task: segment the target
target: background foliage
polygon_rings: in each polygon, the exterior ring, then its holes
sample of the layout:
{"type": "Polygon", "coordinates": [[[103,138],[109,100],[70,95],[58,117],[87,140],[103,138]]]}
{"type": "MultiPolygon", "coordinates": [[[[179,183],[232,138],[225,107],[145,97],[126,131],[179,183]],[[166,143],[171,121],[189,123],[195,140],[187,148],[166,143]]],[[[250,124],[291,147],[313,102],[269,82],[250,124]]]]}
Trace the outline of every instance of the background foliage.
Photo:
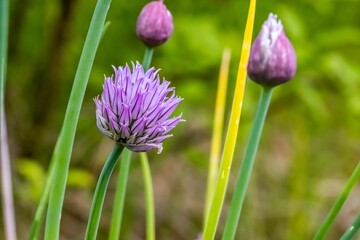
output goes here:
{"type": "MultiPolygon", "coordinates": [[[[360,27],[359,23],[360,5],[359,0],[258,1],[254,33],[257,34],[269,11],[278,14],[298,54],[298,71],[294,80],[276,89],[274,95],[240,224],[238,236],[244,239],[310,239],[359,160],[360,152],[360,67],[360,27]]],[[[162,69],[161,73],[176,86],[178,95],[185,98],[179,108],[187,122],[178,126],[172,139],[165,142],[162,155],[150,154],[150,160],[154,181],[157,233],[158,239],[194,239],[202,227],[202,216],[213,111],[217,78],[223,48],[229,46],[232,50],[228,107],[231,101],[248,4],[247,1],[224,0],[172,1],[165,2],[173,14],[175,26],[174,35],[166,44],[155,50],[153,65],[162,69]]],[[[62,121],[73,78],[95,2],[83,0],[61,0],[45,1],[13,0],[11,6],[9,60],[6,99],[8,126],[14,176],[16,209],[20,238],[25,239],[36,207],[49,161],[62,121]]],[[[134,34],[136,18],[146,0],[131,1],[113,0],[108,17],[111,24],[100,44],[82,109],[71,165],[62,223],[62,235],[64,239],[82,239],[95,182],[105,158],[112,147],[111,141],[100,135],[95,124],[95,108],[92,100],[102,89],[103,76],[112,74],[111,65],[117,66],[132,61],[142,61],[144,47],[134,34]]],[[[145,226],[142,177],[139,162],[135,158],[131,167],[121,239],[144,239],[145,226]]],[[[260,88],[248,81],[234,165],[234,170],[238,168],[247,134],[253,117],[260,88]]],[[[360,189],[357,185],[327,238],[337,239],[360,210],[360,189]]],[[[115,180],[114,176],[109,192],[100,228],[99,239],[107,239],[115,180]]],[[[235,176],[233,173],[229,189],[231,193],[235,176]]]]}

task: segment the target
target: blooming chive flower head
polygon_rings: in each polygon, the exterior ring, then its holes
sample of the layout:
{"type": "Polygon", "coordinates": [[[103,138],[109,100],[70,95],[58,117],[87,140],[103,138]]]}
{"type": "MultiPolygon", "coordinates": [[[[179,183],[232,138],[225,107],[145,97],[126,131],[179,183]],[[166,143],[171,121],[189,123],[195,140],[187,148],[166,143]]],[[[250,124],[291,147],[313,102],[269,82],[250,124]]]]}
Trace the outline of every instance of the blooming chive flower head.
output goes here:
{"type": "Polygon", "coordinates": [[[161,82],[158,74],[159,70],[152,68],[145,72],[142,66],[138,63],[132,63],[132,71],[129,66],[114,68],[115,74],[110,77],[105,77],[102,94],[94,99],[96,106],[96,111],[97,125],[100,131],[105,135],[134,152],[145,152],[157,148],[159,154],[162,150],[162,142],[173,135],[168,134],[182,120],[181,115],[173,118],[169,118],[182,99],[174,95],[175,91],[173,87],[169,87],[170,83],[164,79],[161,82]]]}
{"type": "Polygon", "coordinates": [[[145,5],[138,17],[136,25],[136,31],[137,35],[146,46],[151,47],[155,47],[160,45],[166,41],[172,35],[173,29],[173,21],[172,16],[170,12],[162,1],[152,1],[145,5]]]}
{"type": "Polygon", "coordinates": [[[256,38],[252,46],[248,66],[247,68],[249,77],[254,81],[262,85],[272,87],[283,83],[291,79],[295,75],[297,63],[296,62],[296,55],[293,46],[286,36],[281,22],[276,15],[270,13],[268,18],[262,26],[262,28],[259,34],[256,38]]]}

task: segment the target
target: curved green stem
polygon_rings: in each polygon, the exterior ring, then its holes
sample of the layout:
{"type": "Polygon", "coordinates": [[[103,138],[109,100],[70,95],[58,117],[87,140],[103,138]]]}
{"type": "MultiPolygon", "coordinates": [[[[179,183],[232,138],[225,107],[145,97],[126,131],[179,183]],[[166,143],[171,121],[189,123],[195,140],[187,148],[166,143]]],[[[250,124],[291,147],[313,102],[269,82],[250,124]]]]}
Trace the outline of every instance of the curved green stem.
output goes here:
{"type": "Polygon", "coordinates": [[[54,159],[55,171],[52,182],[45,228],[45,240],[59,240],[61,214],[65,192],[66,184],[69,168],[72,149],[78,120],[87,84],[97,49],[99,44],[108,10],[110,7],[111,0],[98,0],[94,12],[90,25],[78,66],[68,104],[63,124],[61,138],[59,138],[57,144],[59,148],[58,154],[53,155],[54,159]]]}
{"type": "Polygon", "coordinates": [[[126,192],[126,188],[130,166],[131,160],[131,151],[127,149],[124,149],[122,156],[117,184],[116,188],[116,192],[114,200],[112,216],[109,236],[109,240],[118,240],[119,238],[121,226],[123,212],[125,196],[126,192]]]}
{"type": "Polygon", "coordinates": [[[152,184],[151,173],[147,155],[146,153],[140,153],[140,157],[142,168],[143,175],[144,179],[145,197],[146,205],[146,239],[149,240],[155,240],[155,215],[154,204],[153,189],[152,184]]]}
{"type": "Polygon", "coordinates": [[[350,240],[354,239],[354,238],[359,231],[360,225],[360,213],[359,213],[353,222],[341,238],[340,240],[350,240]]]}
{"type": "Polygon", "coordinates": [[[264,87],[261,94],[255,118],[248,142],[241,165],[231,203],[222,239],[225,240],[229,240],[234,239],[240,216],[251,174],[257,150],[261,136],[271,98],[272,92],[272,88],[268,88],[264,87]]]}
{"type": "Polygon", "coordinates": [[[314,240],[320,240],[324,239],[328,230],[334,221],[336,217],[347,198],[351,191],[351,190],[356,183],[360,177],[360,162],[359,162],[347,182],[344,188],[336,200],[326,218],[318,230],[314,238],[314,240]]]}
{"type": "Polygon", "coordinates": [[[101,216],[102,209],[106,191],[111,175],[111,174],[124,147],[120,144],[116,144],[113,149],[106,162],[102,170],[97,183],[90,212],[88,222],[85,238],[87,240],[95,240],[97,233],[100,220],[101,216]]]}
{"type": "MultiPolygon", "coordinates": [[[[46,207],[49,195],[51,184],[53,180],[55,169],[54,165],[55,159],[54,155],[55,156],[59,155],[58,151],[58,147],[59,141],[62,137],[60,132],[58,139],[58,141],[56,144],[53,155],[51,159],[49,168],[44,185],[38,206],[36,210],[32,224],[30,229],[30,233],[28,238],[29,240],[33,240],[37,239],[38,231],[39,233],[40,226],[45,208],[46,207]]],[[[102,33],[101,38],[103,37],[110,24],[109,20],[108,22],[105,23],[102,33]]]]}

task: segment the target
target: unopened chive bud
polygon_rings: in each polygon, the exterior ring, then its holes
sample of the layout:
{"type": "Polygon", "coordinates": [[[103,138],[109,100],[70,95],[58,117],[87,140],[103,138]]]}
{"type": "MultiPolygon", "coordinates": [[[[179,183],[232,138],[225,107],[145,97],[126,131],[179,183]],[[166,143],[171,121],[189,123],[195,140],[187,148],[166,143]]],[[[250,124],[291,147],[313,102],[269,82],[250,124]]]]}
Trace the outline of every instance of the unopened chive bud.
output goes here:
{"type": "Polygon", "coordinates": [[[155,47],[160,45],[167,41],[172,34],[173,30],[173,21],[172,16],[170,12],[162,1],[152,1],[145,5],[138,17],[136,25],[136,31],[137,35],[146,46],[151,47],[155,47]]]}
{"type": "Polygon", "coordinates": [[[294,77],[297,65],[296,55],[292,45],[285,33],[281,22],[276,15],[270,13],[268,18],[262,26],[261,30],[254,42],[251,49],[249,61],[247,69],[250,79],[264,86],[272,87],[286,82],[294,77]]]}

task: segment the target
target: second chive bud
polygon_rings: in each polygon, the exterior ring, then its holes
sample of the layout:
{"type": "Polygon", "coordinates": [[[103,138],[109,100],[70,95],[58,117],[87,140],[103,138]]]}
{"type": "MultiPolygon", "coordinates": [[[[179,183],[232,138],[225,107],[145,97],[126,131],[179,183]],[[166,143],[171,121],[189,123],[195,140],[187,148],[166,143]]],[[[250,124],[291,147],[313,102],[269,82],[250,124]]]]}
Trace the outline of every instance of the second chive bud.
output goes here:
{"type": "Polygon", "coordinates": [[[264,86],[271,87],[284,83],[293,78],[296,72],[297,62],[295,51],[291,43],[285,33],[281,22],[276,15],[270,13],[268,18],[262,26],[261,30],[254,42],[252,46],[247,70],[250,79],[264,86]]]}

